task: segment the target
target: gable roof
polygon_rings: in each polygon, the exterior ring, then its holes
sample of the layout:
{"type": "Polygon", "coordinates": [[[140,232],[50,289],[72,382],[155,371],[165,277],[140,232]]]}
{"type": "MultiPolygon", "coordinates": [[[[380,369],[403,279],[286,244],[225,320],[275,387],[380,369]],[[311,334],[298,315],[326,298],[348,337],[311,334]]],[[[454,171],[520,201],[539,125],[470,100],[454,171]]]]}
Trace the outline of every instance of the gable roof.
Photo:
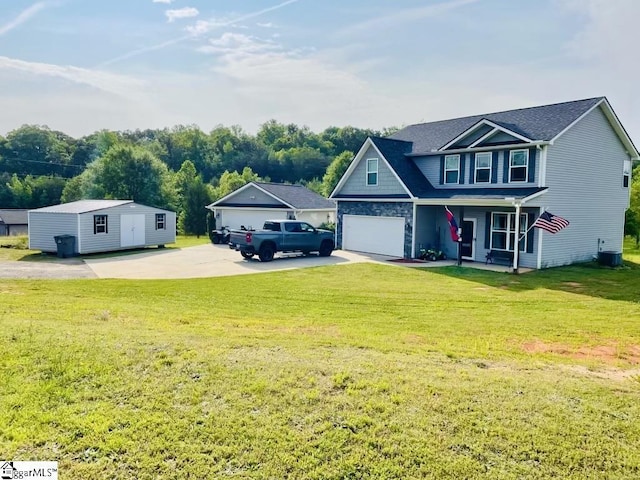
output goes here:
{"type": "Polygon", "coordinates": [[[577,120],[601,102],[606,101],[605,97],[597,97],[588,99],[566,102],[549,105],[512,110],[419,124],[407,126],[389,137],[393,139],[413,142],[413,148],[411,153],[430,153],[441,148],[483,120],[487,120],[521,136],[537,141],[551,141],[563,132],[577,120]]]}
{"type": "Polygon", "coordinates": [[[29,211],[32,212],[68,213],[79,214],[103,209],[122,205],[134,202],[131,200],[80,200],[78,201],[45,207],[39,209],[31,210],[29,211]]]}
{"type": "Polygon", "coordinates": [[[208,209],[217,206],[224,206],[235,195],[241,191],[251,187],[257,188],[285,205],[282,206],[298,210],[327,210],[336,208],[335,202],[326,198],[302,185],[295,185],[252,181],[241,187],[215,202],[207,206],[208,209]]]}
{"type": "Polygon", "coordinates": [[[0,223],[7,225],[28,225],[28,209],[0,209],[0,223]]]}

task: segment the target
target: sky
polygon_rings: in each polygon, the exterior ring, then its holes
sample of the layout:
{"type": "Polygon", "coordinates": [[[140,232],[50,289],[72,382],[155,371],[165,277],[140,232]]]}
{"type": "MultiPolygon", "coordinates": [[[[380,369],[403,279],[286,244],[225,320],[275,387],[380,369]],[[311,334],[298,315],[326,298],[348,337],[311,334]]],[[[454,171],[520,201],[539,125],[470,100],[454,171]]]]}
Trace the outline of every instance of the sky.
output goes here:
{"type": "Polygon", "coordinates": [[[334,125],[377,129],[606,95],[635,144],[640,147],[640,97],[638,89],[640,31],[635,24],[640,15],[640,0],[135,0],[0,0],[0,136],[26,124],[45,125],[78,138],[101,129],[128,130],[195,124],[207,132],[219,125],[238,125],[251,134],[269,119],[306,126],[317,132],[334,125]]]}

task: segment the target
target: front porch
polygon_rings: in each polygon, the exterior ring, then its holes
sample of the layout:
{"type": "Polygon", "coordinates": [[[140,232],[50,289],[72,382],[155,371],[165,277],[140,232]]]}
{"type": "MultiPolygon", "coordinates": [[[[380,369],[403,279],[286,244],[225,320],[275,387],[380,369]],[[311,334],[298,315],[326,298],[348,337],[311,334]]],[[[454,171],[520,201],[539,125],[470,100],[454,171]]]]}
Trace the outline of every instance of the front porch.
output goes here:
{"type": "MultiPolygon", "coordinates": [[[[516,222],[516,207],[503,205],[471,206],[453,206],[449,207],[461,232],[460,246],[462,254],[463,265],[466,263],[473,268],[482,268],[495,271],[511,271],[514,267],[506,262],[485,265],[487,256],[490,252],[499,257],[513,257],[514,247],[519,242],[518,263],[518,270],[538,268],[538,234],[531,227],[539,208],[521,208],[516,222]]],[[[442,251],[448,259],[453,259],[454,264],[458,256],[458,243],[452,239],[450,228],[443,205],[419,205],[415,205],[415,216],[413,258],[419,258],[421,250],[433,249],[442,251]]]]}
{"type": "MultiPolygon", "coordinates": [[[[457,261],[454,259],[432,261],[413,259],[404,259],[388,258],[378,260],[380,263],[396,265],[397,266],[413,268],[427,268],[444,267],[457,266],[457,261]]],[[[497,264],[487,264],[484,262],[477,261],[463,260],[461,266],[462,267],[504,273],[513,273],[513,268],[509,266],[497,264]]],[[[518,273],[526,273],[536,270],[532,268],[520,267],[519,266],[518,273]]]]}

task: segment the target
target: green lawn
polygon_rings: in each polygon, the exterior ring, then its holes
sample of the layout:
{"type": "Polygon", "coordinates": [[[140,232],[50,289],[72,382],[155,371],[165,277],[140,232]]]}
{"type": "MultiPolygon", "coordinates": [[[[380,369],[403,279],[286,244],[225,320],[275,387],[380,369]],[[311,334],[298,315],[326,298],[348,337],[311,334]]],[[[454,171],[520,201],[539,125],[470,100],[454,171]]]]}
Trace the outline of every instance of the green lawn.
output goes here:
{"type": "MultiPolygon", "coordinates": [[[[546,270],[518,276],[461,268],[414,269],[372,264],[354,264],[248,276],[172,281],[123,281],[117,280],[31,281],[0,280],[0,322],[4,337],[0,366],[0,459],[59,460],[61,478],[318,478],[514,478],[639,478],[640,466],[640,265],[629,261],[623,268],[611,269],[588,265],[546,270]]],[[[637,259],[632,249],[626,259],[637,259]]]]}

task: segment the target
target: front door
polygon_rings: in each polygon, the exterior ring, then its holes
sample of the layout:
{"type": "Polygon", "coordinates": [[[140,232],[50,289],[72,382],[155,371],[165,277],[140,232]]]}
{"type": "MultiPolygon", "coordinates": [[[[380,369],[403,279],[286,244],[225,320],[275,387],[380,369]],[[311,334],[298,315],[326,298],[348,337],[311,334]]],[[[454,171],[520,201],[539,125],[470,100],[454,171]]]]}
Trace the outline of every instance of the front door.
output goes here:
{"type": "Polygon", "coordinates": [[[462,223],[462,236],[461,249],[462,257],[469,260],[475,260],[475,250],[476,228],[476,219],[465,219],[462,223]]]}

